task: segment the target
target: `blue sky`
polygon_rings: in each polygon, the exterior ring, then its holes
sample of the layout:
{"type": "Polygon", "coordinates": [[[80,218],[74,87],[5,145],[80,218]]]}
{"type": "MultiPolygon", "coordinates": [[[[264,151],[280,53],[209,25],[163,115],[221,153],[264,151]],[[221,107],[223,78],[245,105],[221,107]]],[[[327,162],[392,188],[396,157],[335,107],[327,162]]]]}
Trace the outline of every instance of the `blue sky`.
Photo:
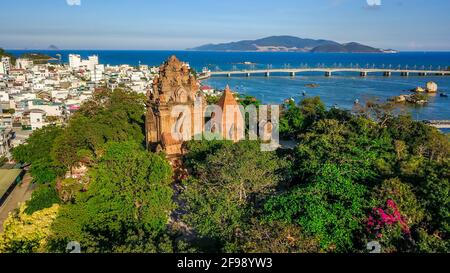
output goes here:
{"type": "Polygon", "coordinates": [[[44,49],[53,44],[63,49],[183,49],[204,44],[259,38],[274,35],[292,35],[307,38],[320,38],[346,42],[355,41],[382,48],[392,48],[401,50],[422,51],[427,50],[450,51],[450,1],[446,0],[38,0],[1,0],[2,16],[0,16],[0,47],[12,49],[44,49]]]}

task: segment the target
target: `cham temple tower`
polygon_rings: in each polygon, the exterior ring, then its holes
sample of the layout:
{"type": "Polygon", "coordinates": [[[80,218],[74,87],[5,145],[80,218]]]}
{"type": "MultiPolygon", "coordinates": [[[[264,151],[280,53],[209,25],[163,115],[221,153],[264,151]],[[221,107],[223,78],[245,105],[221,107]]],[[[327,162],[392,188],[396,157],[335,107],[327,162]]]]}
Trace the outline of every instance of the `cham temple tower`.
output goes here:
{"type": "MultiPolygon", "coordinates": [[[[178,158],[184,154],[183,149],[183,144],[195,136],[205,132],[205,112],[207,108],[205,96],[200,89],[199,83],[195,76],[191,73],[189,66],[172,56],[160,66],[159,74],[154,80],[152,90],[148,92],[147,97],[146,134],[147,147],[154,152],[165,152],[169,158],[178,158]],[[182,112],[176,111],[181,108],[189,110],[182,112]]],[[[212,125],[209,131],[214,133],[220,130],[224,138],[236,141],[242,139],[239,135],[242,131],[244,127],[244,120],[242,114],[238,109],[234,114],[229,109],[239,105],[227,86],[222,97],[219,101],[219,106],[224,109],[222,115],[211,114],[212,125]],[[232,122],[223,122],[224,118],[232,116],[232,122]]]]}

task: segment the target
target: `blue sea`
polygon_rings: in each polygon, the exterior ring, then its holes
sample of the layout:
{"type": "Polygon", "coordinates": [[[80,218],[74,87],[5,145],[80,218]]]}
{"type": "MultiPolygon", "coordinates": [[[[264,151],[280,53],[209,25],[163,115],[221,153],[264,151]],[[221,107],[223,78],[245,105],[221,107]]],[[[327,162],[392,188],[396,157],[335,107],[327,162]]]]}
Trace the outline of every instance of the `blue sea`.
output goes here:
{"type": "MultiPolygon", "coordinates": [[[[90,55],[94,54],[98,55],[101,63],[115,65],[122,64],[139,65],[137,64],[158,65],[172,55],[176,55],[180,59],[188,63],[199,72],[205,67],[214,70],[249,69],[279,68],[307,66],[312,67],[323,66],[328,67],[337,66],[382,67],[403,68],[432,69],[437,70],[450,66],[450,52],[406,52],[395,54],[344,54],[322,53],[288,53],[282,52],[272,53],[250,52],[204,52],[182,51],[117,51],[95,50],[66,50],[62,51],[37,51],[53,56],[61,53],[63,62],[68,62],[68,54],[79,54],[85,58],[90,55]],[[241,63],[250,62],[255,64],[250,66],[241,63]]],[[[419,86],[425,86],[428,81],[433,81],[437,83],[441,92],[450,93],[450,76],[416,76],[402,77],[396,74],[389,78],[374,74],[362,79],[358,74],[346,73],[337,73],[328,78],[321,73],[306,73],[291,77],[284,75],[271,75],[270,79],[262,76],[243,77],[235,76],[230,78],[224,77],[213,77],[203,83],[222,90],[227,84],[236,91],[254,96],[266,103],[281,103],[287,98],[293,98],[298,101],[303,98],[303,91],[309,96],[320,96],[329,107],[336,106],[345,109],[351,109],[356,99],[362,102],[370,99],[385,101],[391,97],[410,93],[406,91],[419,86]],[[318,88],[307,88],[306,84],[318,84],[318,88]]],[[[429,103],[425,106],[403,106],[400,110],[411,114],[416,120],[450,120],[450,99],[435,95],[429,97],[429,103]]],[[[15,51],[9,51],[18,56],[28,51],[15,51]]]]}

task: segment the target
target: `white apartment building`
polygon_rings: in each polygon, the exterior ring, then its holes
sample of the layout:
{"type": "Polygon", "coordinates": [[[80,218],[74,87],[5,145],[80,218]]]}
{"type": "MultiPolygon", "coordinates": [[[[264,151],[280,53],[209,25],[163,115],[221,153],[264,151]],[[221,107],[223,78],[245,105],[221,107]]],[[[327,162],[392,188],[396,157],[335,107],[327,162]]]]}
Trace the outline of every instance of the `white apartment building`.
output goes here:
{"type": "Polygon", "coordinates": [[[4,56],[1,58],[1,62],[3,67],[4,72],[1,74],[8,74],[11,68],[11,61],[10,57],[4,56]]]}
{"type": "Polygon", "coordinates": [[[146,78],[145,77],[144,73],[140,72],[132,72],[131,71],[130,76],[131,81],[137,82],[135,81],[141,81],[142,78],[146,78]]]}
{"type": "Polygon", "coordinates": [[[10,98],[9,94],[5,91],[0,91],[0,102],[6,102],[10,100],[10,98]]]}
{"type": "MultiPolygon", "coordinates": [[[[99,59],[97,55],[92,55],[94,56],[89,56],[87,62],[86,67],[87,65],[87,69],[91,71],[95,70],[97,64],[98,66],[99,62],[99,59]]],[[[104,68],[103,69],[104,71],[104,68]]]]}
{"type": "Polygon", "coordinates": [[[99,65],[97,64],[91,72],[91,81],[98,83],[99,82],[102,80],[103,80],[103,75],[105,70],[105,66],[103,65],[99,65]]]}
{"type": "Polygon", "coordinates": [[[48,116],[62,116],[62,105],[57,103],[46,103],[42,101],[38,100],[30,100],[32,101],[28,101],[27,109],[31,111],[36,110],[40,110],[44,111],[47,115],[48,116]]]}
{"type": "Polygon", "coordinates": [[[39,83],[34,83],[33,86],[33,90],[36,91],[40,91],[44,90],[45,86],[45,85],[46,84],[42,83],[37,82],[39,83]]]}
{"type": "Polygon", "coordinates": [[[33,61],[28,59],[20,58],[16,60],[16,68],[19,69],[25,69],[25,70],[29,69],[33,67],[33,61]]]}
{"type": "Polygon", "coordinates": [[[78,69],[83,67],[90,71],[91,71],[95,70],[95,66],[99,64],[99,59],[97,55],[89,56],[87,60],[82,60],[81,56],[76,54],[70,54],[69,57],[69,65],[71,69],[78,69]]]}
{"type": "Polygon", "coordinates": [[[69,57],[69,64],[70,68],[74,69],[78,69],[81,65],[81,56],[79,55],[74,54],[70,54],[69,57]]]}
{"type": "Polygon", "coordinates": [[[30,124],[33,131],[37,129],[39,129],[43,128],[46,124],[45,122],[46,114],[44,111],[35,109],[35,110],[30,111],[30,124]]]}
{"type": "Polygon", "coordinates": [[[51,92],[51,96],[54,101],[63,101],[68,98],[69,92],[68,90],[54,90],[52,91],[51,92]]]}

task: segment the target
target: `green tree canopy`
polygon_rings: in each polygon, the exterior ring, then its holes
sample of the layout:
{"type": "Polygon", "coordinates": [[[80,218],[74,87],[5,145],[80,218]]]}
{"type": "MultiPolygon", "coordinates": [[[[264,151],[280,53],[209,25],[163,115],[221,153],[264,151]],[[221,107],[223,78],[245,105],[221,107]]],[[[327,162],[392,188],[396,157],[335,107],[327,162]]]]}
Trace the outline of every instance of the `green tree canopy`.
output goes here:
{"type": "Polygon", "coordinates": [[[344,167],[332,164],[326,164],[316,176],[311,183],[297,187],[284,194],[274,197],[265,204],[265,208],[268,222],[277,221],[281,221],[287,224],[297,224],[302,227],[305,233],[318,239],[323,250],[332,252],[355,251],[353,247],[354,234],[361,229],[361,224],[365,216],[365,210],[368,206],[368,200],[364,197],[367,192],[367,188],[352,181],[346,174],[350,173],[344,167]]]}
{"type": "Polygon", "coordinates": [[[135,142],[126,142],[120,143],[112,142],[106,144],[105,153],[101,158],[99,164],[91,171],[91,181],[86,192],[81,192],[76,200],[75,204],[67,206],[57,219],[53,227],[55,231],[54,241],[64,242],[75,240],[81,240],[87,251],[109,252],[122,248],[129,243],[130,237],[139,240],[151,240],[159,237],[166,229],[170,212],[175,208],[171,198],[173,194],[171,187],[172,169],[165,159],[158,155],[149,153],[143,150],[135,142]]]}
{"type": "Polygon", "coordinates": [[[63,134],[63,130],[61,128],[54,126],[48,126],[41,129],[36,130],[28,139],[26,143],[15,148],[12,151],[13,158],[18,162],[31,164],[30,171],[35,183],[41,183],[41,184],[54,182],[58,176],[64,174],[66,170],[63,165],[58,162],[54,157],[52,153],[52,149],[57,139],[63,134]]]}
{"type": "Polygon", "coordinates": [[[91,159],[101,155],[104,144],[110,141],[122,142],[123,141],[132,141],[144,145],[144,128],[145,96],[123,89],[116,89],[112,91],[102,89],[97,91],[92,99],[83,104],[79,111],[71,119],[68,126],[64,131],[56,140],[52,152],[56,160],[65,166],[70,170],[81,162],[91,161],[91,159]]]}
{"type": "Polygon", "coordinates": [[[223,246],[225,251],[236,251],[238,247],[238,241],[242,230],[246,228],[255,207],[261,200],[274,191],[276,187],[282,178],[281,171],[286,164],[273,153],[267,152],[261,152],[259,142],[243,141],[236,144],[225,143],[221,146],[217,144],[195,146],[195,150],[191,160],[198,160],[193,165],[195,175],[186,182],[187,189],[183,196],[187,212],[186,219],[201,235],[218,239],[223,246]],[[209,154],[202,161],[197,155],[205,153],[204,149],[209,146],[209,154]]]}

